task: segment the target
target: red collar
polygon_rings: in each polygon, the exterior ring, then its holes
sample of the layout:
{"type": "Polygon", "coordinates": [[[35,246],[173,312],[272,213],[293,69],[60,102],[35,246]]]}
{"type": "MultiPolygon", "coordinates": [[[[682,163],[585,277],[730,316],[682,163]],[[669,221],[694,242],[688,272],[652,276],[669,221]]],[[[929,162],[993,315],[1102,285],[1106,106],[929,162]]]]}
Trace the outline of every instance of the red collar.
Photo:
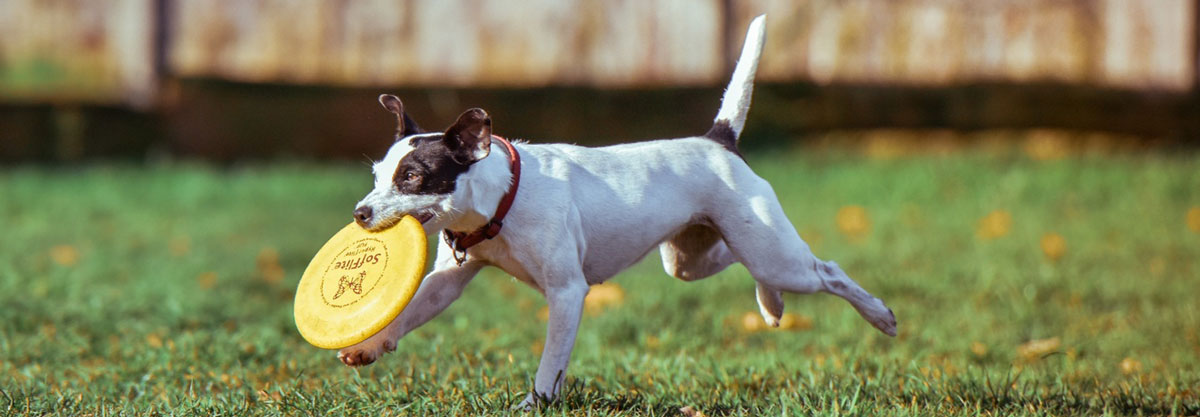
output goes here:
{"type": "Polygon", "coordinates": [[[512,185],[501,200],[495,213],[488,223],[469,233],[452,231],[448,229],[443,230],[444,239],[454,252],[455,259],[460,266],[465,262],[467,249],[485,240],[492,239],[500,233],[504,219],[512,205],[519,187],[521,170],[520,156],[516,149],[508,140],[496,135],[492,135],[492,139],[503,145],[508,155],[512,177],[512,185]]]}

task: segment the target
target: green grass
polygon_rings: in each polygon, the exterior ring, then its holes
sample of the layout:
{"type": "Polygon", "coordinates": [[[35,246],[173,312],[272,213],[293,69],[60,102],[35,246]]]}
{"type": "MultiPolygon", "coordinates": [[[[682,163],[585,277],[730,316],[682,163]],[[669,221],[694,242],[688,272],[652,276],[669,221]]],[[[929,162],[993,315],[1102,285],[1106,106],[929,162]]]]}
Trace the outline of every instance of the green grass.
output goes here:
{"type": "MultiPolygon", "coordinates": [[[[970,152],[951,157],[917,157],[886,161],[799,151],[749,157],[756,170],[773,183],[790,217],[820,257],[837,261],[863,286],[888,302],[900,319],[900,337],[890,339],[871,328],[844,302],[828,295],[787,296],[788,311],[813,319],[810,330],[748,332],[741,326],[743,314],[756,310],[752,281],[739,265],[703,282],[683,283],[664,275],[655,254],[614,280],[625,289],[624,303],[584,318],[563,399],[538,415],[679,415],[678,408],[689,405],[709,415],[1001,415],[1200,414],[1200,234],[1187,229],[1187,211],[1200,205],[1200,157],[1155,155],[1080,157],[1048,162],[970,152]],[[834,221],[838,210],[853,204],[867,209],[871,231],[861,240],[845,236],[834,221]],[[1012,214],[1008,234],[989,241],[976,236],[979,220],[997,209],[1012,214]],[[1049,232],[1063,236],[1068,250],[1056,263],[1044,256],[1038,241],[1049,232]],[[1059,338],[1059,347],[1027,358],[1017,348],[1030,340],[1059,338]]],[[[352,370],[300,338],[291,320],[292,292],[308,259],[333,232],[350,220],[352,206],[370,185],[366,166],[282,163],[226,169],[187,164],[149,167],[7,168],[0,176],[0,414],[383,415],[502,414],[529,389],[545,324],[536,317],[545,302],[533,291],[494,269],[485,270],[444,315],[400,341],[399,351],[366,368],[352,370]],[[286,274],[272,280],[273,252],[286,274]]]]}

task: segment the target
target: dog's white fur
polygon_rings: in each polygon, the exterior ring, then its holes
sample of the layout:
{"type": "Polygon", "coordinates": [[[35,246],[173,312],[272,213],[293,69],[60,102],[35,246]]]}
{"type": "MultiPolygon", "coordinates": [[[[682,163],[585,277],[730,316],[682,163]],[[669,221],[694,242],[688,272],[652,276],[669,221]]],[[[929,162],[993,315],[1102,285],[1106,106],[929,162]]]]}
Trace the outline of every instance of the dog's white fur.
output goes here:
{"type": "MultiPolygon", "coordinates": [[[[754,173],[740,156],[704,136],[589,148],[561,144],[541,145],[517,143],[522,162],[522,176],[516,200],[499,236],[469,249],[466,262],[459,266],[445,242],[439,244],[436,263],[407,307],[386,328],[362,343],[340,350],[339,357],[350,366],[366,364],[396,347],[397,340],[444,310],[483,266],[496,266],[544,294],[551,310],[544,347],[532,393],[519,405],[526,408],[555,397],[562,386],[589,286],[601,283],[632,265],[658,246],[667,272],[688,282],[706,277],[740,261],[757,282],[756,292],[764,320],[776,326],[783,307],[780,291],[799,293],[827,292],[846,299],[865,319],[885,333],[896,335],[895,315],[880,301],[856,284],[835,263],[817,260],[785,215],[770,185],[754,173]]],[[[391,177],[400,159],[413,149],[408,140],[400,140],[375,167],[375,188],[359,204],[375,210],[369,228],[385,228],[405,214],[426,210],[436,214],[424,227],[432,236],[444,229],[470,232],[491,218],[512,177],[504,149],[493,143],[489,154],[460,176],[450,196],[403,195],[396,190],[391,177]]],[[[715,121],[730,125],[735,137],[741,133],[751,100],[754,75],[764,40],[764,15],[751,22],[744,48],[715,121]]]]}

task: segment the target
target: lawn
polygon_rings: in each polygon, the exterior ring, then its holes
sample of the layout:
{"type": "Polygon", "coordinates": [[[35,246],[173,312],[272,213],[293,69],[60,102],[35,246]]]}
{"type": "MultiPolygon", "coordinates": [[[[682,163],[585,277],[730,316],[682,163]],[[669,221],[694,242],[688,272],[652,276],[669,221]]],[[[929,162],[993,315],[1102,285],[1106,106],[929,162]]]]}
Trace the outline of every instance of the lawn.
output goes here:
{"type": "MultiPolygon", "coordinates": [[[[873,329],[844,302],[829,295],[787,296],[788,329],[761,330],[751,280],[740,265],[701,282],[685,283],[664,275],[656,251],[590,300],[562,400],[535,415],[679,415],[685,405],[707,415],[1053,415],[1200,414],[1200,156],[1153,153],[1075,156],[1041,162],[1021,155],[965,151],[948,156],[906,156],[879,160],[844,152],[794,150],[748,155],[752,166],[774,184],[789,216],[820,258],[835,260],[865,288],[887,301],[900,321],[900,336],[891,339],[873,329]]],[[[367,368],[351,369],[301,339],[292,322],[292,292],[309,258],[330,235],[349,221],[353,204],[370,186],[369,168],[361,164],[271,163],[222,168],[186,163],[145,166],[11,167],[0,170],[0,415],[131,415],[477,415],[503,413],[531,387],[545,325],[540,295],[495,269],[485,270],[446,313],[402,340],[398,351],[367,368]]]]}

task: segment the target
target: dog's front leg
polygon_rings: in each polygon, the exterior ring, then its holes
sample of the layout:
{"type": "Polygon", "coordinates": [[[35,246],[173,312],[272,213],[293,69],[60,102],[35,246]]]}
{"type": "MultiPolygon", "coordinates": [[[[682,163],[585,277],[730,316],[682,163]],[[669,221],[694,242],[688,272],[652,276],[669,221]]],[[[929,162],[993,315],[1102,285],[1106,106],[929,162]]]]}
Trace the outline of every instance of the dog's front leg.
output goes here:
{"type": "Polygon", "coordinates": [[[438,250],[438,259],[434,270],[425,277],[413,298],[397,317],[382,330],[360,343],[340,350],[337,357],[348,366],[361,366],[371,364],[381,356],[396,349],[397,340],[439,314],[461,295],[464,288],[485,265],[482,261],[470,260],[459,266],[453,258],[451,250],[443,243],[438,250]]]}
{"type": "Polygon", "coordinates": [[[577,277],[572,277],[564,285],[545,289],[549,312],[549,318],[544,346],[536,376],[534,390],[514,408],[529,410],[541,403],[553,401],[561,390],[575,341],[588,288],[585,280],[581,274],[577,277]]]}

